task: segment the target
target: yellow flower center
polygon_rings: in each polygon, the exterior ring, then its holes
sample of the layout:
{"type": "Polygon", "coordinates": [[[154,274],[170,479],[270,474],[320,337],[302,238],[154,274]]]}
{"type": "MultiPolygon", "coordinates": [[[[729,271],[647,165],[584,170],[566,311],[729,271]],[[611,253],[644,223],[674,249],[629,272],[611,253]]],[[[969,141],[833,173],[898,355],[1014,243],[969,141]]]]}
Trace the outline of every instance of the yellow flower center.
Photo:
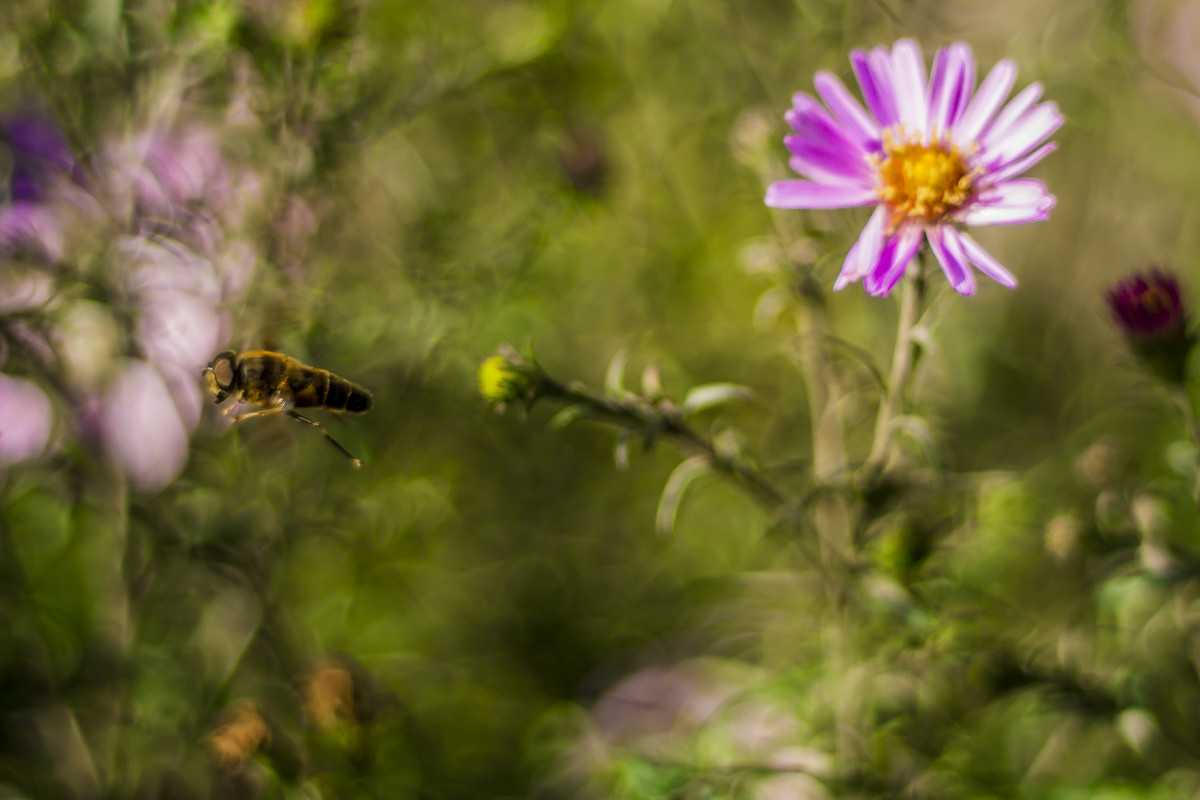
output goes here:
{"type": "Polygon", "coordinates": [[[514,380],[519,380],[519,376],[510,366],[507,359],[500,355],[493,355],[482,362],[477,374],[478,385],[481,393],[486,400],[493,403],[509,402],[512,398],[514,380]]]}
{"type": "Polygon", "coordinates": [[[892,212],[891,222],[893,226],[906,219],[932,223],[960,207],[968,200],[977,171],[969,169],[963,156],[955,145],[939,142],[924,144],[918,136],[898,142],[889,129],[883,132],[883,153],[871,158],[877,170],[879,196],[892,212]]]}

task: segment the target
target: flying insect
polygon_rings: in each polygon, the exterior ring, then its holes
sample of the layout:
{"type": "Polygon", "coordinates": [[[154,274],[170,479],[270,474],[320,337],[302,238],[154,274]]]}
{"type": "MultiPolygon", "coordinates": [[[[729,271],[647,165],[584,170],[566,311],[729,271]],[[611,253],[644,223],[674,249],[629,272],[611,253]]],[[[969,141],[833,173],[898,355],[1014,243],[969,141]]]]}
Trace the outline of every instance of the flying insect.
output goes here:
{"type": "Polygon", "coordinates": [[[232,415],[236,405],[226,410],[234,422],[258,416],[282,414],[318,429],[331,444],[352,461],[355,467],[361,467],[362,462],[338,442],[319,422],[297,413],[295,409],[322,409],[335,412],[363,413],[373,406],[373,397],[368,390],[326,370],[306,365],[294,358],[274,351],[256,350],[241,352],[227,350],[217,355],[202,372],[205,385],[218,404],[233,396],[241,403],[258,406],[258,410],[232,415]]]}

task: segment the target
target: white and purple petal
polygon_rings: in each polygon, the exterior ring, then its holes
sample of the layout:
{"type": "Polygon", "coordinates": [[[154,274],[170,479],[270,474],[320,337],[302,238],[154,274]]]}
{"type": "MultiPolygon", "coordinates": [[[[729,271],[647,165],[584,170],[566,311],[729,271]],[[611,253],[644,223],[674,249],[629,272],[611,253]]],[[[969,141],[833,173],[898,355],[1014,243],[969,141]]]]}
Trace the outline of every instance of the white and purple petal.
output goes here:
{"type": "Polygon", "coordinates": [[[898,119],[891,76],[890,60],[883,48],[877,48],[870,53],[862,51],[852,51],[850,56],[851,64],[868,109],[882,128],[893,125],[898,119]]]}
{"type": "Polygon", "coordinates": [[[878,201],[877,193],[873,188],[843,185],[831,185],[799,180],[789,180],[774,183],[769,186],[766,195],[765,204],[771,207],[795,209],[818,209],[843,208],[870,205],[878,201]]]}
{"type": "Polygon", "coordinates": [[[877,296],[886,295],[899,281],[917,251],[922,240],[922,228],[917,225],[906,225],[887,240],[878,262],[872,270],[863,277],[863,285],[868,293],[877,296]]]}
{"type": "Polygon", "coordinates": [[[961,245],[964,254],[976,268],[993,280],[1008,288],[1015,288],[1018,284],[1014,276],[971,237],[965,233],[953,228],[947,228],[947,236],[954,239],[961,245]]]}
{"type": "Polygon", "coordinates": [[[817,182],[845,184],[868,187],[874,185],[873,169],[863,156],[859,154],[848,155],[842,152],[825,149],[820,143],[798,137],[785,137],[785,144],[793,154],[789,162],[793,170],[817,182]]]}
{"type": "Polygon", "coordinates": [[[1012,88],[1016,75],[1016,68],[1012,61],[1002,60],[996,64],[986,77],[955,127],[953,133],[953,141],[961,146],[968,146],[976,142],[978,138],[1012,88]]]}
{"type": "Polygon", "coordinates": [[[974,292],[975,283],[969,269],[968,262],[957,240],[946,234],[953,229],[948,226],[934,226],[926,230],[926,235],[930,248],[952,287],[961,295],[968,296],[974,292]]]}
{"type": "Polygon", "coordinates": [[[961,65],[960,77],[958,83],[958,91],[950,111],[947,124],[949,128],[956,125],[966,111],[975,88],[975,60],[971,48],[965,42],[957,42],[950,47],[951,57],[956,57],[961,65]]]}
{"type": "Polygon", "coordinates": [[[1049,194],[1043,182],[1035,179],[1013,179],[993,186],[980,193],[976,201],[955,215],[956,219],[968,225],[1016,224],[1020,222],[1045,220],[1056,199],[1049,194]]]}
{"type": "Polygon", "coordinates": [[[835,75],[826,71],[821,71],[814,77],[814,84],[819,96],[842,126],[843,130],[862,148],[873,151],[878,148],[881,134],[878,125],[835,75]]]}
{"type": "Polygon", "coordinates": [[[947,130],[951,114],[958,96],[962,67],[956,53],[949,49],[943,47],[936,54],[930,76],[928,109],[929,119],[929,132],[935,138],[941,136],[947,130]]]}
{"type": "Polygon", "coordinates": [[[1032,107],[1041,96],[1043,90],[1040,83],[1034,83],[1024,89],[1005,106],[996,116],[994,120],[980,136],[981,145],[986,148],[991,144],[1002,139],[1016,122],[1032,107]]]}
{"type": "MultiPolygon", "coordinates": [[[[1021,182],[1013,180],[994,188],[984,195],[987,199],[967,207],[954,216],[956,220],[970,226],[1000,225],[1039,221],[1044,221],[1055,204],[1055,198],[1047,193],[1043,184],[1039,193],[1024,187],[1012,187],[1021,182]]],[[[1034,184],[1041,184],[1041,181],[1027,181],[1034,184]]]]}
{"type": "Polygon", "coordinates": [[[801,138],[814,142],[829,150],[861,158],[866,152],[862,144],[854,139],[816,100],[803,93],[797,93],[793,98],[793,109],[785,113],[785,119],[801,138]]]}
{"type": "Polygon", "coordinates": [[[988,180],[997,183],[1011,179],[1023,173],[1052,152],[1057,149],[1057,145],[1049,142],[1028,155],[992,170],[987,175],[988,180]]]}
{"type": "Polygon", "coordinates": [[[924,135],[929,133],[928,124],[927,92],[924,73],[924,63],[920,48],[914,39],[901,39],[894,45],[892,55],[892,68],[896,101],[901,124],[910,132],[924,135]]]}
{"type": "Polygon", "coordinates": [[[938,51],[931,74],[929,89],[929,129],[934,138],[944,139],[949,131],[964,113],[974,87],[974,60],[970,48],[964,43],[960,42],[938,51]]]}
{"type": "Polygon", "coordinates": [[[847,285],[860,279],[877,265],[886,240],[886,225],[890,214],[882,204],[875,209],[846,258],[841,271],[834,284],[834,291],[839,290],[847,285]]]}
{"type": "Polygon", "coordinates": [[[1044,141],[1063,124],[1064,120],[1054,103],[1044,103],[1031,110],[1011,127],[1006,136],[999,140],[985,145],[984,162],[998,167],[1021,157],[1044,141]]]}

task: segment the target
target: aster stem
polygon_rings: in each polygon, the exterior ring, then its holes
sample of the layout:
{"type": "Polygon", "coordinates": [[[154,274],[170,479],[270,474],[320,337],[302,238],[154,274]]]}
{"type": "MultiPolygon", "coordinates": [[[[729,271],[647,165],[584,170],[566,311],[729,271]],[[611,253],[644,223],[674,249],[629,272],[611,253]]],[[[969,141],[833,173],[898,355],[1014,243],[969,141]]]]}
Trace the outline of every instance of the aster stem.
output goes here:
{"type": "Polygon", "coordinates": [[[895,418],[908,386],[915,360],[915,332],[925,288],[923,255],[919,254],[909,263],[903,283],[901,306],[891,370],[885,394],[879,406],[870,453],[864,466],[864,477],[868,483],[874,482],[884,471],[887,466],[894,436],[895,418]]]}
{"type": "Polygon", "coordinates": [[[1178,389],[1173,393],[1180,408],[1189,437],[1193,445],[1197,448],[1196,467],[1196,474],[1193,480],[1193,498],[1200,503],[1200,423],[1198,419],[1195,406],[1187,391],[1183,389],[1178,389]]]}

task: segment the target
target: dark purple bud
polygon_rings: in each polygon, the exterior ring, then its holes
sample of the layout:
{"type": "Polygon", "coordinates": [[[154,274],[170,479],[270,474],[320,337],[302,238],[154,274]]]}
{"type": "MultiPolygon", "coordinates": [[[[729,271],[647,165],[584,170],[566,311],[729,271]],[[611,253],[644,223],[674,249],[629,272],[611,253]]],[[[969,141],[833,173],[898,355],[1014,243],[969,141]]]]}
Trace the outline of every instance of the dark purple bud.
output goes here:
{"type": "Polygon", "coordinates": [[[80,167],[58,125],[48,116],[35,112],[0,117],[0,136],[10,149],[12,157],[12,174],[10,180],[10,196],[13,201],[36,201],[41,199],[45,188],[57,177],[68,176],[78,181],[82,178],[80,167]]]}
{"type": "Polygon", "coordinates": [[[1107,291],[1107,298],[1116,322],[1124,334],[1132,338],[1155,338],[1171,334],[1184,324],[1184,309],[1181,299],[1178,281],[1173,276],[1153,267],[1148,273],[1136,273],[1120,281],[1107,291]]]}
{"type": "Polygon", "coordinates": [[[50,117],[35,113],[27,113],[4,117],[2,121],[5,133],[5,139],[13,151],[14,159],[18,164],[34,162],[57,168],[60,172],[69,172],[75,167],[75,160],[72,152],[58,126],[50,117]]]}
{"type": "Polygon", "coordinates": [[[10,179],[10,198],[14,204],[25,203],[33,203],[41,200],[45,192],[32,172],[23,167],[15,166],[10,179]]]}
{"type": "Polygon", "coordinates": [[[1172,275],[1154,267],[1144,273],[1135,273],[1120,281],[1107,291],[1106,298],[1118,328],[1129,341],[1142,359],[1162,377],[1173,382],[1182,382],[1188,352],[1195,340],[1187,329],[1187,316],[1177,279],[1172,275]]]}

